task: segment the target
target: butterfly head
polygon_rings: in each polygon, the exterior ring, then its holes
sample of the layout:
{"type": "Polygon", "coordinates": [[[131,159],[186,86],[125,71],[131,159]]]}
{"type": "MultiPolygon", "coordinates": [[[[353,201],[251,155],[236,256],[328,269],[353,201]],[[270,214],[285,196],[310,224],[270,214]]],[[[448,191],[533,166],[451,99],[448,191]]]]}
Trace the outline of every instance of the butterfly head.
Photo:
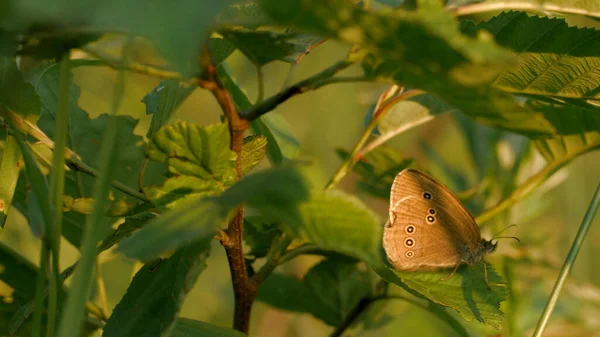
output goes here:
{"type": "Polygon", "coordinates": [[[484,254],[488,254],[493,252],[495,251],[497,247],[498,242],[497,240],[494,244],[491,239],[490,241],[483,239],[482,240],[481,245],[483,249],[482,249],[484,254]]]}

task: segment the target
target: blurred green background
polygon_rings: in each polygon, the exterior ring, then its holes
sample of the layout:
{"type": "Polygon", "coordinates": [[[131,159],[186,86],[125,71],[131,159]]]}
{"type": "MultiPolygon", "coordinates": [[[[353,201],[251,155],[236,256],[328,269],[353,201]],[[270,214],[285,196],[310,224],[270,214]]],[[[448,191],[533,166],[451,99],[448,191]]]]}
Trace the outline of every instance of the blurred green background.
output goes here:
{"type": "MultiPolygon", "coordinates": [[[[504,309],[510,309],[507,322],[515,325],[517,334],[530,334],[542,310],[559,269],[586,210],[600,176],[600,153],[594,152],[582,156],[557,173],[536,193],[513,208],[508,218],[493,228],[502,228],[512,223],[519,225],[509,233],[522,239],[520,245],[510,241],[501,241],[499,252],[489,259],[500,272],[508,271],[514,296],[504,309]]],[[[332,85],[294,97],[270,113],[281,115],[288,123],[299,143],[299,158],[313,162],[305,171],[310,183],[317,188],[324,186],[341,161],[335,152],[336,148],[351,149],[363,130],[365,117],[370,107],[387,86],[382,84],[354,83],[332,85]]],[[[592,331],[600,331],[600,258],[600,246],[594,242],[600,238],[600,219],[597,218],[570,277],[546,336],[589,336],[592,331]]],[[[456,116],[446,115],[393,139],[390,143],[407,157],[414,158],[418,166],[427,170],[431,161],[424,144],[446,160],[456,170],[466,172],[471,185],[478,184],[474,177],[473,159],[465,143],[464,134],[457,128],[456,116]]],[[[233,314],[233,298],[227,261],[222,248],[215,242],[208,265],[185,302],[181,315],[230,327],[233,314]]],[[[364,318],[371,327],[381,320],[389,323],[363,332],[364,336],[392,335],[433,336],[454,336],[455,332],[434,316],[420,308],[404,302],[395,301],[375,305],[364,318]]],[[[251,336],[327,336],[333,329],[309,315],[281,312],[257,301],[252,312],[251,336]]],[[[81,87],[80,106],[93,117],[108,112],[117,73],[105,67],[82,67],[74,70],[76,83],[81,87]]],[[[124,100],[119,112],[141,119],[136,132],[143,136],[150,122],[141,99],[157,85],[160,80],[128,72],[124,100]]],[[[137,267],[134,261],[109,254],[101,254],[102,270],[111,310],[118,303],[137,267]]],[[[199,88],[180,108],[173,119],[202,124],[219,122],[220,110],[211,94],[199,88]]],[[[30,234],[23,216],[13,209],[0,241],[14,248],[32,261],[37,261],[40,244],[30,234]]],[[[294,74],[294,82],[316,73],[343,57],[348,48],[330,41],[311,52],[298,66],[294,74]]],[[[257,96],[256,69],[237,52],[227,60],[236,79],[252,100],[257,96]]],[[[281,90],[290,65],[276,62],[264,67],[266,97],[281,90]]],[[[388,202],[365,195],[355,188],[356,175],[350,173],[338,187],[363,198],[384,220],[387,214],[388,202]]],[[[301,275],[319,258],[306,256],[280,267],[283,272],[301,275]]],[[[76,250],[63,240],[62,269],[74,262],[79,256],[76,250]]],[[[543,165],[543,159],[534,159],[527,169],[532,174],[543,165]]],[[[149,61],[146,51],[141,45],[136,54],[137,62],[149,61]]],[[[475,332],[490,335],[491,331],[476,323],[470,323],[475,332]]],[[[439,179],[456,192],[465,187],[454,185],[441,175],[439,179]]],[[[346,74],[358,73],[358,69],[349,69],[346,74]]],[[[484,237],[494,233],[484,228],[484,237]]],[[[510,153],[499,151],[503,156],[510,157],[510,153]]]]}

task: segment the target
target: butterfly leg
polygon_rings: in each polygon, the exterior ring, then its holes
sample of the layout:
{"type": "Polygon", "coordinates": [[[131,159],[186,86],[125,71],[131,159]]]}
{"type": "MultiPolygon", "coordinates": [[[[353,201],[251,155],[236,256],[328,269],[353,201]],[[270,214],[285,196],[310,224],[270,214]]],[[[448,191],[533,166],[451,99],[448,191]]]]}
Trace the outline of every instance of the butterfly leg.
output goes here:
{"type": "Polygon", "coordinates": [[[460,264],[457,264],[453,271],[448,276],[441,279],[439,280],[441,281],[445,281],[449,279],[455,274],[457,270],[460,266],[460,264]]]}
{"type": "Polygon", "coordinates": [[[484,260],[483,262],[484,266],[484,277],[486,285],[489,290],[491,290],[491,286],[504,286],[503,284],[497,283],[490,284],[488,281],[487,264],[484,260]]]}

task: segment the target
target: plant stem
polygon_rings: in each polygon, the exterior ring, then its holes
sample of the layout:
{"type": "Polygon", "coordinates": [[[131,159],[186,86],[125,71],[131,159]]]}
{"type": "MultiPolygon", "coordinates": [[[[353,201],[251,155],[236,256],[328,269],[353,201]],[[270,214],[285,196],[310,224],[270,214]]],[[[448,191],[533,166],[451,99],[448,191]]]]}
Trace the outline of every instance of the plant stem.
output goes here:
{"type": "Polygon", "coordinates": [[[257,73],[257,77],[258,93],[256,101],[256,104],[259,104],[264,98],[264,89],[265,91],[264,85],[265,87],[264,78],[264,74],[260,65],[255,65],[257,73]]]}
{"type": "MultiPolygon", "coordinates": [[[[95,185],[94,198],[94,206],[91,214],[87,220],[81,248],[81,258],[70,289],[58,332],[58,337],[67,337],[80,330],[83,323],[85,305],[91,287],[93,271],[97,252],[97,243],[104,229],[104,215],[110,189],[110,185],[117,153],[115,146],[120,125],[116,115],[124,94],[125,84],[125,73],[122,69],[115,85],[111,109],[111,114],[108,119],[103,135],[102,143],[99,155],[101,166],[101,173],[95,185]]],[[[128,48],[123,50],[123,62],[125,65],[128,48]]],[[[130,39],[127,46],[131,46],[130,39]]]]}
{"type": "Polygon", "coordinates": [[[363,297],[348,315],[342,323],[342,324],[338,326],[330,336],[331,337],[337,337],[342,336],[343,333],[353,324],[355,320],[362,312],[366,310],[369,305],[374,301],[373,298],[367,297],[363,297]]]}
{"type": "Polygon", "coordinates": [[[389,99],[381,104],[381,105],[374,113],[369,123],[363,132],[360,139],[357,142],[349,155],[340,166],[334,174],[331,179],[325,187],[326,190],[333,188],[350,170],[355,163],[361,158],[358,154],[361,149],[371,135],[381,117],[394,105],[400,101],[408,99],[408,98],[422,94],[422,91],[418,90],[412,90],[400,93],[399,95],[389,99]]]}
{"type": "Polygon", "coordinates": [[[488,221],[509,208],[527,196],[557,171],[569,162],[573,158],[568,158],[556,161],[546,165],[542,170],[530,177],[518,187],[507,197],[491,208],[486,210],[475,219],[476,223],[480,225],[488,221]]]}
{"type": "Polygon", "coordinates": [[[187,79],[182,78],[179,72],[168,70],[146,65],[127,62],[125,63],[120,59],[91,47],[83,47],[82,50],[87,53],[105,62],[109,67],[119,71],[123,69],[132,72],[144,75],[146,75],[163,79],[174,79],[190,83],[195,83],[196,79],[193,78],[187,79]]]}
{"type": "MultiPolygon", "coordinates": [[[[227,255],[231,274],[235,301],[234,318],[234,328],[239,331],[248,334],[252,304],[255,298],[256,290],[250,283],[243,254],[242,240],[243,224],[243,206],[239,206],[221,241],[227,255]]],[[[201,54],[202,77],[199,82],[199,86],[208,90],[213,94],[227,118],[231,140],[230,147],[236,154],[236,175],[238,180],[242,178],[241,156],[243,144],[244,132],[249,128],[249,122],[239,116],[234,102],[230,94],[221,82],[217,74],[217,70],[212,60],[207,47],[201,54]]]]}
{"type": "Polygon", "coordinates": [[[35,305],[35,310],[33,314],[32,337],[41,337],[42,319],[44,306],[43,305],[45,297],[45,291],[46,271],[48,263],[49,252],[49,248],[46,240],[42,240],[42,245],[40,255],[40,263],[37,275],[36,282],[35,305]]]}
{"type": "Polygon", "coordinates": [[[64,195],[65,173],[65,151],[67,139],[68,117],[69,91],[69,65],[70,53],[66,51],[61,60],[59,78],[59,91],[57,99],[57,113],[54,133],[55,142],[50,177],[49,201],[54,213],[54,225],[48,229],[54,233],[48,237],[56,241],[53,245],[57,249],[52,255],[52,277],[50,281],[51,286],[49,299],[47,327],[46,335],[50,337],[54,335],[58,308],[59,307],[60,277],[59,257],[60,249],[60,239],[62,231],[63,199],[64,195]]]}
{"type": "Polygon", "coordinates": [[[558,277],[548,301],[539,321],[535,331],[532,337],[541,337],[550,319],[553,310],[556,305],[559,296],[566,279],[572,268],[578,253],[591,226],[594,218],[600,205],[600,182],[595,191],[594,195],[582,222],[558,277]]]}

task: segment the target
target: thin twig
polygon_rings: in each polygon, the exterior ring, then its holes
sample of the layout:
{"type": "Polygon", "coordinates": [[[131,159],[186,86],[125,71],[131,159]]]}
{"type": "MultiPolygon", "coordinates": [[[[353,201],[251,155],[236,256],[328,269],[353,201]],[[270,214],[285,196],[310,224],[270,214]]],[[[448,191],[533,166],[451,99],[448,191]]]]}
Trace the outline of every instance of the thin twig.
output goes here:
{"type": "Polygon", "coordinates": [[[240,112],[240,116],[245,119],[251,121],[274,109],[279,105],[294,96],[308,91],[317,89],[327,84],[333,83],[330,78],[334,75],[352,65],[355,61],[351,60],[343,60],[336,63],[330,67],[315,75],[286,88],[275,95],[266,99],[260,103],[255,105],[247,111],[240,112]]]}
{"type": "Polygon", "coordinates": [[[326,190],[330,189],[336,185],[349,171],[356,162],[361,158],[358,154],[360,150],[366,142],[377,125],[379,120],[389,109],[400,101],[422,94],[422,91],[418,90],[411,90],[409,91],[400,93],[398,96],[391,98],[386,101],[374,112],[370,122],[365,129],[360,139],[358,140],[350,154],[339,167],[325,187],[326,190]]]}
{"type": "Polygon", "coordinates": [[[572,268],[579,251],[588,232],[592,224],[594,218],[600,205],[600,183],[599,183],[586,213],[575,238],[552,291],[545,308],[541,316],[535,331],[532,337],[541,337],[550,319],[553,310],[556,305],[559,296],[566,279],[572,268]]]}
{"type": "MultiPolygon", "coordinates": [[[[250,284],[243,253],[242,241],[243,221],[243,205],[237,209],[235,215],[221,239],[222,244],[226,250],[231,274],[235,300],[234,319],[234,328],[239,331],[248,334],[251,308],[257,289],[250,284]]],[[[243,144],[244,132],[249,128],[249,122],[239,116],[234,102],[229,92],[225,88],[217,75],[217,70],[206,47],[199,59],[203,70],[201,79],[199,81],[199,86],[210,91],[219,103],[227,119],[231,138],[230,149],[236,153],[236,171],[237,179],[241,179],[242,175],[241,156],[243,144]]]]}

